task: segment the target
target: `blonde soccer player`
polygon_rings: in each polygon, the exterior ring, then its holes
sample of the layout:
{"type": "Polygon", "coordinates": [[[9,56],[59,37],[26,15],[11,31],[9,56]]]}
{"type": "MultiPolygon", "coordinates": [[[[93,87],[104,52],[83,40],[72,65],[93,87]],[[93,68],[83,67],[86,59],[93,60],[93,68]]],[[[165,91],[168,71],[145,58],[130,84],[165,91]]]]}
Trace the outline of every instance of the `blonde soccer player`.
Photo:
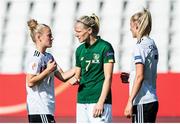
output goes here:
{"type": "MultiPolygon", "coordinates": [[[[132,33],[133,38],[136,38],[137,40],[133,53],[132,59],[132,63],[130,73],[129,82],[130,82],[129,89],[130,89],[129,94],[129,98],[126,107],[124,111],[124,115],[129,118],[133,117],[132,118],[132,122],[137,123],[154,123],[156,119],[156,117],[158,110],[158,100],[156,92],[156,88],[157,66],[159,57],[158,50],[154,41],[154,40],[149,37],[150,31],[151,33],[152,22],[151,15],[149,11],[145,9],[144,10],[134,14],[131,18],[130,21],[130,29],[132,33]]],[[[122,80],[127,78],[123,78],[124,76],[128,77],[129,75],[127,74],[123,74],[122,76],[122,80]]]]}
{"type": "Polygon", "coordinates": [[[54,115],[55,105],[54,84],[54,76],[58,78],[58,79],[62,81],[67,81],[65,80],[69,79],[67,82],[62,85],[62,88],[67,87],[70,85],[72,85],[77,82],[77,79],[73,76],[75,72],[75,69],[71,69],[71,70],[67,72],[63,72],[61,68],[57,68],[57,64],[53,57],[50,53],[46,52],[46,49],[52,47],[53,38],[52,35],[50,27],[44,24],[39,24],[36,20],[32,19],[28,21],[28,26],[30,30],[30,34],[33,41],[36,47],[33,54],[30,55],[28,61],[26,76],[26,80],[27,100],[27,104],[28,116],[29,122],[44,123],[53,123],[55,122],[54,115]]]}
{"type": "Polygon", "coordinates": [[[86,122],[84,123],[92,122],[90,123],[97,122],[111,122],[112,120],[112,104],[111,87],[113,71],[113,66],[115,61],[114,56],[114,52],[113,48],[110,43],[97,36],[99,31],[99,19],[95,14],[91,14],[93,15],[87,16],[88,15],[83,16],[76,20],[74,28],[75,31],[75,35],[81,44],[77,49],[76,52],[76,75],[78,79],[80,75],[80,81],[78,91],[76,114],[76,119],[77,123],[86,122]]]}

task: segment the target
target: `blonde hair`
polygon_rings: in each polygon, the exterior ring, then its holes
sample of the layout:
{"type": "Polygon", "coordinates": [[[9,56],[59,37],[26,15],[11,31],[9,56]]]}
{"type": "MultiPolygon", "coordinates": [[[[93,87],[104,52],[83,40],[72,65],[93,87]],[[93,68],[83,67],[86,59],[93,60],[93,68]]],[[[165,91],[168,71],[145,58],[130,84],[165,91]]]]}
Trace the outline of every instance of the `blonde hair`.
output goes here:
{"type": "Polygon", "coordinates": [[[91,27],[92,29],[92,33],[94,36],[98,36],[97,35],[99,32],[99,20],[98,16],[97,16],[93,13],[92,15],[88,16],[84,16],[80,17],[77,21],[76,19],[76,22],[81,22],[79,23],[85,24],[83,25],[87,28],[91,27]]]}
{"type": "Polygon", "coordinates": [[[35,35],[38,33],[42,33],[42,29],[46,27],[48,27],[48,28],[50,27],[44,24],[39,24],[36,20],[32,19],[30,19],[27,23],[28,26],[30,31],[30,35],[34,43],[35,41],[36,43],[35,39],[35,35]]]}
{"type": "Polygon", "coordinates": [[[151,31],[152,23],[151,13],[146,9],[142,9],[144,10],[141,12],[136,13],[131,17],[131,21],[133,22],[137,22],[138,26],[138,33],[140,36],[141,37],[146,36],[144,35],[149,35],[151,31]]]}

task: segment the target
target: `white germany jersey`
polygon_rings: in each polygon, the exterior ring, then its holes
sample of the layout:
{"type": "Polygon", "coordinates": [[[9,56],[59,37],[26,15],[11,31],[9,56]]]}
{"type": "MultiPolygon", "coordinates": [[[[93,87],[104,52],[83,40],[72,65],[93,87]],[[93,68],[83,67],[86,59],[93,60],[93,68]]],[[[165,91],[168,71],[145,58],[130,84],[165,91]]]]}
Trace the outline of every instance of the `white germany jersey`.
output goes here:
{"type": "Polygon", "coordinates": [[[157,101],[156,88],[157,67],[157,66],[159,54],[158,56],[158,50],[153,40],[148,37],[142,37],[140,41],[136,44],[134,49],[133,52],[131,68],[130,75],[130,90],[129,90],[131,94],[131,92],[135,78],[136,73],[136,69],[135,65],[138,63],[142,63],[144,66],[144,77],[142,85],[140,89],[133,102],[133,105],[150,103],[151,102],[157,101]]]}
{"type": "MultiPolygon", "coordinates": [[[[27,98],[27,107],[28,113],[29,115],[38,114],[50,114],[54,115],[55,102],[54,89],[54,72],[50,74],[45,78],[37,85],[29,88],[26,82],[27,98]]],[[[43,71],[45,69],[46,69],[48,61],[50,60],[54,60],[52,55],[50,53],[46,53],[46,52],[43,54],[36,50],[35,50],[32,56],[32,53],[31,56],[28,60],[28,63],[26,69],[26,73],[29,74],[37,75],[43,71]]]]}

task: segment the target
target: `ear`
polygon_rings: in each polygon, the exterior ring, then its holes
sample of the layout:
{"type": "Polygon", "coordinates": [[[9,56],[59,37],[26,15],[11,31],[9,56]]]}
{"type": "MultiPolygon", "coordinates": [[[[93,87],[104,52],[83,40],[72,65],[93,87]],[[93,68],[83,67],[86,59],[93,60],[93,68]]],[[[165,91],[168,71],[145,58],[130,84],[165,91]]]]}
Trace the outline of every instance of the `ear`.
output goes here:
{"type": "Polygon", "coordinates": [[[136,29],[137,31],[139,27],[137,23],[134,23],[136,29]]]}
{"type": "Polygon", "coordinates": [[[138,30],[138,26],[136,26],[136,30],[138,30]]]}
{"type": "Polygon", "coordinates": [[[92,34],[92,28],[89,27],[88,29],[88,33],[91,34],[92,34]]]}
{"type": "Polygon", "coordinates": [[[35,35],[35,39],[39,41],[41,41],[40,36],[41,36],[40,33],[38,33],[35,35]]]}

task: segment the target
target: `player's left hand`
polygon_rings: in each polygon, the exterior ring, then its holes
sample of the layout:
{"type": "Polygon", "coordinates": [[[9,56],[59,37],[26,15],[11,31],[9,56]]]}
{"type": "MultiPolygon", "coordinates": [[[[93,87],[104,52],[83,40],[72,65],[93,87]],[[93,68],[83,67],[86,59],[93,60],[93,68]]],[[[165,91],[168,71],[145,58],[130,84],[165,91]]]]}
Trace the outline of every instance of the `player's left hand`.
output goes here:
{"type": "Polygon", "coordinates": [[[98,117],[102,117],[101,116],[103,113],[104,104],[100,103],[97,103],[94,107],[93,112],[93,116],[94,118],[98,117]]]}
{"type": "Polygon", "coordinates": [[[128,118],[131,118],[132,117],[132,113],[133,105],[131,101],[128,101],[128,102],[124,111],[124,115],[128,118]]]}

